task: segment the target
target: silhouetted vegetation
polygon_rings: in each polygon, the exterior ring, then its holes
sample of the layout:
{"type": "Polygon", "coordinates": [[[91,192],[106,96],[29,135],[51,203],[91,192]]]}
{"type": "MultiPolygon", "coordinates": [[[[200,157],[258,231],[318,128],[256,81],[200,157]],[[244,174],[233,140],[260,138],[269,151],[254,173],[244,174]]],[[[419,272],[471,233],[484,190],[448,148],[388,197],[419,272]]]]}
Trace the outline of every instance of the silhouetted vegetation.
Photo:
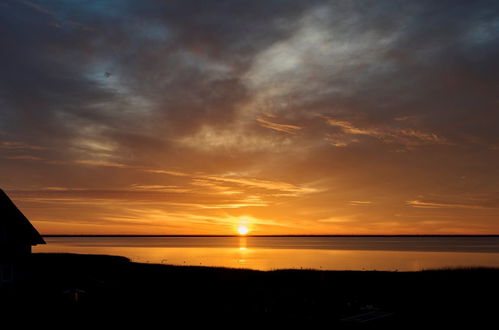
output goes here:
{"type": "Polygon", "coordinates": [[[437,324],[445,326],[469,323],[474,325],[487,321],[494,322],[499,290],[499,270],[483,268],[408,272],[281,270],[265,272],[249,270],[133,263],[123,257],[64,254],[34,254],[26,268],[26,278],[16,284],[0,286],[2,317],[24,314],[37,316],[17,318],[17,322],[45,322],[94,326],[107,323],[117,325],[133,322],[148,323],[162,322],[167,325],[178,321],[184,326],[191,324],[226,324],[235,326],[246,325],[287,325],[312,327],[327,324],[329,328],[426,327],[437,324]]]}

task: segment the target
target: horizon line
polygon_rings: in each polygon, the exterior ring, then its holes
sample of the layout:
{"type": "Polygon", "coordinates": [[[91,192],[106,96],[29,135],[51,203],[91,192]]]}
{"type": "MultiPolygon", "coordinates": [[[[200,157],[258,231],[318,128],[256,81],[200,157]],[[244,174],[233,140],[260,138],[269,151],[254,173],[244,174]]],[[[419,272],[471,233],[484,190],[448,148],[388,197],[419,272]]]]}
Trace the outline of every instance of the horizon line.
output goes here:
{"type": "Polygon", "coordinates": [[[43,234],[42,237],[499,237],[499,234],[305,234],[291,235],[287,234],[277,235],[239,235],[235,234],[225,235],[188,234],[175,235],[175,234],[156,235],[136,234],[43,234]]]}

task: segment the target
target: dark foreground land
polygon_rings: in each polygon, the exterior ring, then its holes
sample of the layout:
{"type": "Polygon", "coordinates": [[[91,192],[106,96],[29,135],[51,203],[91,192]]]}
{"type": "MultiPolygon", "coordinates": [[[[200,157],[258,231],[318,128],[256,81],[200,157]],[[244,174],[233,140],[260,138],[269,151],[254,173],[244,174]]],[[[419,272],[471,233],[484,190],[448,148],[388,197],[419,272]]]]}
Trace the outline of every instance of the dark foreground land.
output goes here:
{"type": "Polygon", "coordinates": [[[26,278],[17,284],[0,286],[0,310],[3,319],[9,318],[20,324],[30,322],[51,326],[62,325],[71,328],[77,326],[122,326],[137,323],[144,325],[163,324],[154,328],[183,328],[193,324],[202,326],[213,325],[239,327],[267,326],[317,328],[421,328],[492,325],[499,325],[499,269],[464,269],[415,272],[379,272],[287,270],[267,272],[218,268],[160,265],[134,263],[123,257],[64,254],[34,254],[26,270],[26,278]]]}

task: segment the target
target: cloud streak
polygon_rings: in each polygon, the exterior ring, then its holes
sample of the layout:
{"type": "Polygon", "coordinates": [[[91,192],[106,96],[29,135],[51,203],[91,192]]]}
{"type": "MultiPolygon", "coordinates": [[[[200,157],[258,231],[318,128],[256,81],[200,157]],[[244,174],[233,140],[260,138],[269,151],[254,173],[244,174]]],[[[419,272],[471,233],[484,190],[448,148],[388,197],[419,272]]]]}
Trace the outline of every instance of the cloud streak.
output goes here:
{"type": "Polygon", "coordinates": [[[283,124],[276,123],[266,120],[262,118],[256,118],[257,122],[263,127],[271,129],[276,131],[285,133],[290,134],[296,134],[297,131],[301,129],[301,127],[295,125],[283,124]]]}

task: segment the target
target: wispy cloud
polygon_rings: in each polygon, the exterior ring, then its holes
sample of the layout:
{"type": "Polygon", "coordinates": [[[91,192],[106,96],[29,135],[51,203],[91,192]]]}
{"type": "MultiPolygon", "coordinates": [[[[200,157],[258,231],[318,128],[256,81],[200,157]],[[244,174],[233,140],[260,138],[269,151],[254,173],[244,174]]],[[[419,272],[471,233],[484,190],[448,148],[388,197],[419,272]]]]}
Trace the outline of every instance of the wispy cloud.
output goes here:
{"type": "Polygon", "coordinates": [[[47,8],[33,2],[25,0],[16,0],[19,2],[31,8],[40,13],[51,16],[55,16],[55,13],[47,8]]]}
{"type": "Polygon", "coordinates": [[[289,149],[292,143],[288,136],[283,137],[277,136],[263,136],[247,130],[246,125],[233,125],[235,126],[224,129],[209,127],[203,127],[193,134],[183,137],[177,141],[181,146],[212,153],[222,150],[225,151],[229,150],[243,152],[254,152],[271,151],[275,152],[289,149]]]}
{"type": "Polygon", "coordinates": [[[490,201],[476,201],[473,203],[451,202],[438,201],[422,200],[410,200],[406,202],[406,205],[413,207],[420,208],[443,208],[476,209],[499,208],[499,202],[495,201],[495,203],[491,203],[490,201]]]}
{"type": "Polygon", "coordinates": [[[0,141],[0,149],[11,150],[44,150],[45,148],[40,146],[34,145],[29,144],[21,141],[0,141]]]}
{"type": "Polygon", "coordinates": [[[318,218],[317,222],[330,223],[349,223],[355,221],[355,220],[350,217],[327,217],[329,218],[319,219],[318,218]]]}
{"type": "Polygon", "coordinates": [[[189,177],[191,176],[190,174],[177,171],[164,170],[154,169],[145,169],[144,171],[146,172],[158,174],[163,174],[173,176],[185,177],[189,177]]]}
{"type": "Polygon", "coordinates": [[[36,156],[28,155],[18,155],[16,156],[6,156],[5,159],[14,160],[22,160],[35,161],[39,161],[43,159],[41,158],[36,156]]]}
{"type": "Polygon", "coordinates": [[[214,181],[224,182],[237,184],[242,186],[251,187],[261,188],[269,190],[274,190],[292,193],[310,193],[318,191],[315,188],[301,187],[294,185],[290,183],[252,178],[233,177],[213,176],[205,176],[201,178],[203,178],[214,181]]]}
{"type": "Polygon", "coordinates": [[[224,183],[235,184],[242,187],[259,188],[297,194],[301,194],[317,192],[318,188],[304,187],[299,186],[286,182],[260,179],[256,178],[240,177],[232,175],[228,175],[224,176],[220,175],[196,174],[191,174],[182,172],[163,170],[145,170],[148,172],[152,173],[183,177],[188,177],[192,179],[192,184],[199,186],[203,186],[214,187],[218,190],[225,190],[229,187],[221,187],[218,183],[224,183]]]}
{"type": "Polygon", "coordinates": [[[83,165],[98,166],[108,167],[125,168],[133,168],[133,167],[128,165],[109,161],[101,160],[75,160],[74,163],[83,165]]]}
{"type": "Polygon", "coordinates": [[[349,201],[348,203],[349,205],[358,206],[362,206],[371,205],[374,203],[371,201],[349,201]]]}
{"type": "Polygon", "coordinates": [[[256,118],[257,122],[263,127],[271,129],[277,131],[289,134],[296,134],[296,132],[302,129],[302,127],[294,125],[285,124],[281,124],[269,121],[262,118],[256,118]]]}
{"type": "Polygon", "coordinates": [[[154,192],[170,192],[181,193],[190,192],[193,190],[187,188],[173,185],[148,185],[134,184],[129,187],[133,191],[154,192]]]}
{"type": "MultiPolygon", "coordinates": [[[[327,124],[333,127],[340,128],[343,133],[350,135],[361,135],[373,137],[385,143],[395,143],[410,146],[417,146],[429,144],[448,144],[449,142],[444,138],[434,133],[416,129],[393,127],[372,127],[362,128],[355,125],[351,122],[342,120],[338,120],[330,117],[325,117],[327,124]]],[[[345,146],[350,142],[340,142],[335,145],[340,146],[345,146]]],[[[358,142],[358,140],[352,139],[351,142],[358,142]]]]}

